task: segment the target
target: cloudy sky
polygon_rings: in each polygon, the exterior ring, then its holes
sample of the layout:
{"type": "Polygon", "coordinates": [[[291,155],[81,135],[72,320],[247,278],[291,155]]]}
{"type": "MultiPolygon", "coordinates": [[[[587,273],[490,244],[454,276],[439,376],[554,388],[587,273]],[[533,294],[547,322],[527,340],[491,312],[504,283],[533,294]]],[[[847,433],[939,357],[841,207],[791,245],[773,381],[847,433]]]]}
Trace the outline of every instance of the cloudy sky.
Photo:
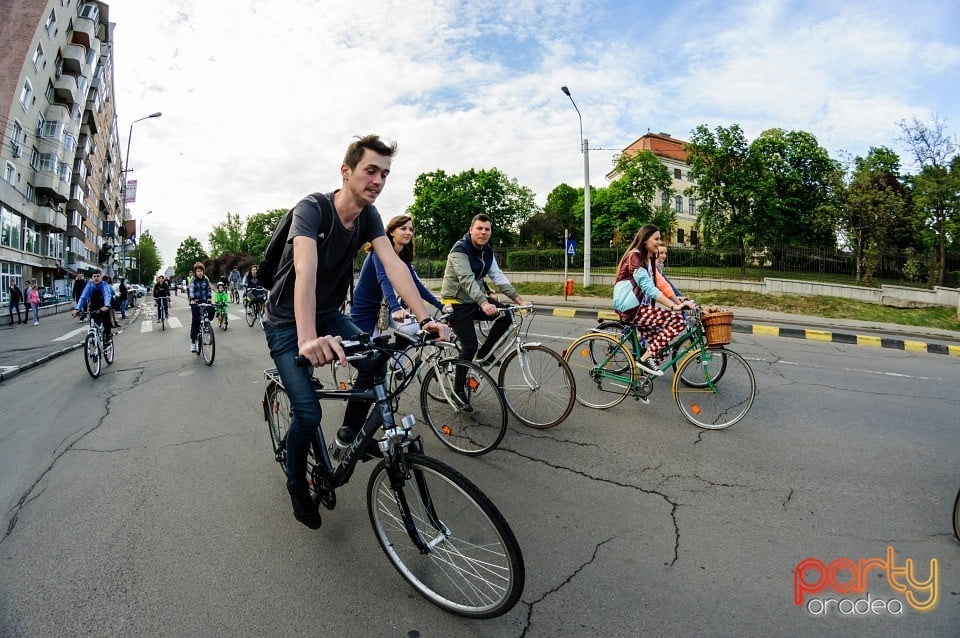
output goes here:
{"type": "Polygon", "coordinates": [[[318,0],[112,0],[108,14],[115,27],[115,95],[122,149],[132,121],[159,110],[163,117],[135,123],[130,155],[131,179],[138,179],[138,198],[130,210],[157,239],[166,264],[172,264],[180,241],[192,234],[206,244],[210,229],[230,212],[246,215],[291,206],[306,193],[337,188],[343,152],[354,136],[374,132],[399,143],[392,173],[377,205],[387,218],[412,204],[414,181],[422,172],[496,167],[533,190],[540,205],[557,184],[584,185],[578,115],[559,87],[568,86],[583,118],[583,135],[590,140],[591,184],[604,187],[613,155],[649,130],[687,139],[693,127],[740,125],[750,140],[769,127],[811,132],[834,158],[865,154],[871,146],[889,146],[911,166],[896,123],[899,119],[944,117],[949,133],[960,134],[960,7],[942,0],[848,2],[587,0],[369,0],[359,3],[318,0]]]}

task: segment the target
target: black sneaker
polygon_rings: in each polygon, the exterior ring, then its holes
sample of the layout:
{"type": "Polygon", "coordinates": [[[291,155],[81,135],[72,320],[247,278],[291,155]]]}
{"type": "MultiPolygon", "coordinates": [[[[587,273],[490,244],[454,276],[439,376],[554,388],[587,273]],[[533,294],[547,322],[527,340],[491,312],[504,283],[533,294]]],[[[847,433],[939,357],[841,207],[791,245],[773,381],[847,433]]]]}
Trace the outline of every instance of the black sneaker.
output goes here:
{"type": "Polygon", "coordinates": [[[454,391],[454,397],[455,401],[458,405],[459,409],[463,412],[468,413],[472,413],[473,409],[470,404],[469,399],[465,398],[462,391],[454,391]]]}
{"type": "Polygon", "coordinates": [[[308,488],[305,486],[297,490],[288,483],[287,488],[290,494],[295,518],[304,525],[313,530],[319,529],[323,523],[319,513],[317,504],[313,500],[308,488]]]}
{"type": "Polygon", "coordinates": [[[649,358],[645,360],[637,360],[637,364],[640,371],[645,373],[651,376],[658,377],[663,375],[663,372],[652,358],[649,358]]]}

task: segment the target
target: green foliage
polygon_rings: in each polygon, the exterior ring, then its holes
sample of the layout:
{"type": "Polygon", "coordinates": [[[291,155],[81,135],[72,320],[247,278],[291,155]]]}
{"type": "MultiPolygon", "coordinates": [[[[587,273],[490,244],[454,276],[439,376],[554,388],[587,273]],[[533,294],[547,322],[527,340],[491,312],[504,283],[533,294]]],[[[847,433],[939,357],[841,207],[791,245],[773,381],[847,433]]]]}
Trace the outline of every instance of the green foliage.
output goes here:
{"type": "Polygon", "coordinates": [[[202,245],[198,239],[192,236],[185,238],[178,248],[175,261],[175,273],[181,276],[186,276],[190,271],[194,263],[207,261],[208,256],[202,245]]]}
{"type": "Polygon", "coordinates": [[[215,258],[225,254],[235,254],[243,251],[244,229],[244,224],[241,220],[239,214],[232,214],[228,212],[226,220],[214,226],[209,236],[210,248],[210,255],[215,258]]]}
{"type": "Polygon", "coordinates": [[[252,215],[246,220],[245,232],[242,251],[254,257],[254,261],[259,262],[272,235],[283,216],[289,209],[274,209],[269,211],[252,215]]]}
{"type": "Polygon", "coordinates": [[[137,243],[137,247],[135,253],[138,265],[137,271],[138,283],[148,285],[153,281],[160,270],[162,262],[162,257],[157,246],[156,242],[148,230],[143,232],[137,243]]]}
{"type": "Polygon", "coordinates": [[[455,175],[448,175],[442,170],[421,174],[414,184],[414,203],[405,211],[414,218],[418,231],[418,248],[434,254],[445,252],[468,231],[471,219],[479,213],[485,213],[491,218],[493,227],[492,243],[496,246],[502,243],[511,244],[522,225],[540,211],[534,201],[533,193],[529,188],[521,186],[497,168],[486,170],[471,169],[455,175]]]}

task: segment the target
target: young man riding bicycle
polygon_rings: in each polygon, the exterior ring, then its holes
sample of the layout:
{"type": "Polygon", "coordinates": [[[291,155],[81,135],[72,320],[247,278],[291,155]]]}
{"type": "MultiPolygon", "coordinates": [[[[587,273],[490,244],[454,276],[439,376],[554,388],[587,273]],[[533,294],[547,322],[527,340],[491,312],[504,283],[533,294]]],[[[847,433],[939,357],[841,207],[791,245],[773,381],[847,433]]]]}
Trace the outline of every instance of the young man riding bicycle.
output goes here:
{"type": "Polygon", "coordinates": [[[75,309],[70,313],[74,317],[83,311],[84,306],[89,303],[89,310],[92,314],[94,321],[103,328],[104,343],[109,344],[112,338],[112,321],[110,317],[111,305],[113,294],[112,286],[102,279],[102,270],[96,269],[92,272],[90,281],[86,284],[76,304],[75,309]]]}
{"type": "MultiPolygon", "coordinates": [[[[471,361],[475,358],[483,362],[512,323],[509,315],[500,316],[494,323],[485,342],[479,349],[475,322],[497,316],[499,304],[495,298],[487,295],[483,280],[488,276],[499,292],[504,294],[520,305],[528,304],[510,283],[499,267],[489,243],[492,235],[492,222],[486,214],[478,214],[472,220],[468,233],[454,244],[447,258],[441,291],[441,302],[454,306],[449,322],[461,345],[461,358],[471,361]]],[[[457,368],[454,388],[461,389],[465,381],[466,368],[457,368]]]]}
{"type": "MultiPolygon", "coordinates": [[[[306,478],[308,447],[323,414],[315,394],[310,370],[295,366],[296,355],[303,355],[316,367],[336,361],[346,365],[341,339],[355,337],[360,331],[349,318],[340,312],[352,274],[352,264],[359,247],[369,240],[391,282],[425,328],[446,333],[445,327],[432,323],[407,267],[397,255],[385,235],[382,220],[373,204],[382,190],[389,173],[396,144],[385,144],[377,135],[369,135],[350,144],[340,168],[342,187],[324,197],[333,213],[332,236],[321,242],[320,237],[328,231],[321,209],[309,198],[302,199],[294,208],[287,243],[276,272],[281,273],[292,263],[289,273],[276,278],[268,296],[264,329],[271,355],[290,400],[292,417],[286,440],[286,463],[287,485],[296,519],[311,529],[319,529],[321,521],[317,503],[311,497],[306,478]]],[[[341,440],[351,440],[366,418],[370,402],[350,401],[345,410],[341,440]]],[[[361,389],[373,387],[374,370],[360,369],[354,388],[361,389]]]]}

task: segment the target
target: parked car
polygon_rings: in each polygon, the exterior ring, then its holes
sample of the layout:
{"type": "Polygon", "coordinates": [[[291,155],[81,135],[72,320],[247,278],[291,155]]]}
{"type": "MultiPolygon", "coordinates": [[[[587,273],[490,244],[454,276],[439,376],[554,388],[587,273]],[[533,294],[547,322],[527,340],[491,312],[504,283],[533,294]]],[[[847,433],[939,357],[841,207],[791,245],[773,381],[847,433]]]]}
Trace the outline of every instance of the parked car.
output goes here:
{"type": "Polygon", "coordinates": [[[39,287],[38,290],[41,305],[47,305],[56,302],[57,298],[54,289],[47,287],[39,287]]]}
{"type": "MultiPolygon", "coordinates": [[[[136,303],[138,296],[135,289],[131,285],[127,285],[128,291],[128,308],[132,308],[136,306],[136,303]]],[[[120,293],[119,288],[119,283],[113,283],[112,286],[114,296],[119,296],[120,293]]]]}

